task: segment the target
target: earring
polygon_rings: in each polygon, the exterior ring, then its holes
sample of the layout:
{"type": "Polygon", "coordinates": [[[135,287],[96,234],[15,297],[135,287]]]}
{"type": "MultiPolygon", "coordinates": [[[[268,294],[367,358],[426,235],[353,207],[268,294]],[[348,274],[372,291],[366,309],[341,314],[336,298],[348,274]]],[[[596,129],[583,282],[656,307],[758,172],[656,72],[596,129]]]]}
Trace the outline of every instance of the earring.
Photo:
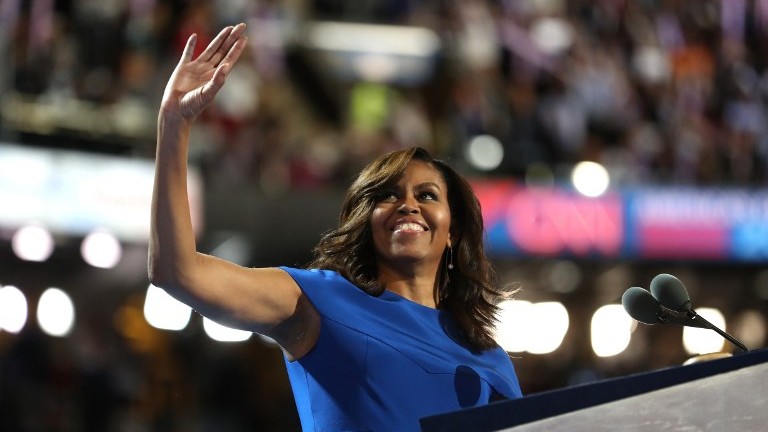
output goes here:
{"type": "Polygon", "coordinates": [[[448,253],[447,258],[448,262],[447,266],[449,270],[452,270],[454,268],[453,261],[453,257],[452,248],[450,245],[448,248],[448,253]]]}

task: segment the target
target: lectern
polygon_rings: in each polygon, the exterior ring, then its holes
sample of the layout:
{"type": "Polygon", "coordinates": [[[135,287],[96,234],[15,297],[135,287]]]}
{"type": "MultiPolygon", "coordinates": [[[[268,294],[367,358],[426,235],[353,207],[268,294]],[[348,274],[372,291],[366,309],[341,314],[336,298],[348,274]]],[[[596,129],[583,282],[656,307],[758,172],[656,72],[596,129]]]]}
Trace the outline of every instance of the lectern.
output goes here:
{"type": "Polygon", "coordinates": [[[486,406],[423,418],[421,422],[422,432],[563,431],[573,432],[588,431],[617,431],[650,432],[690,430],[695,431],[768,431],[768,350],[760,350],[706,362],[674,367],[529,395],[520,399],[493,403],[486,406]]]}

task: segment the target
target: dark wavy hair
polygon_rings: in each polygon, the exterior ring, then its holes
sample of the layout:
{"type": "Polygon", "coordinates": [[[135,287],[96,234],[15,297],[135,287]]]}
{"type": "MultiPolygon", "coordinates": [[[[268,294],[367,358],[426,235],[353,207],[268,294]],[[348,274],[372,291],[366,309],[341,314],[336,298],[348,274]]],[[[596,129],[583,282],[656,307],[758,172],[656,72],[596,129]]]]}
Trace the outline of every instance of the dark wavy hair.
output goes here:
{"type": "Polygon", "coordinates": [[[398,179],[412,160],[428,162],[442,174],[448,188],[448,202],[451,213],[451,232],[454,269],[447,268],[448,251],[447,247],[439,270],[437,300],[438,308],[448,311],[456,321],[468,344],[477,351],[495,347],[493,328],[497,321],[498,301],[507,296],[507,292],[494,285],[496,276],[484,250],[484,227],[479,203],[470,185],[462,176],[446,163],[434,158],[424,149],[415,147],[386,154],[376,159],[363,169],[348,190],[341,210],[338,228],[325,233],[314,249],[314,257],[308,267],[335,270],[366,292],[376,296],[381,294],[385,288],[379,283],[370,219],[373,210],[382,191],[398,179]]]}

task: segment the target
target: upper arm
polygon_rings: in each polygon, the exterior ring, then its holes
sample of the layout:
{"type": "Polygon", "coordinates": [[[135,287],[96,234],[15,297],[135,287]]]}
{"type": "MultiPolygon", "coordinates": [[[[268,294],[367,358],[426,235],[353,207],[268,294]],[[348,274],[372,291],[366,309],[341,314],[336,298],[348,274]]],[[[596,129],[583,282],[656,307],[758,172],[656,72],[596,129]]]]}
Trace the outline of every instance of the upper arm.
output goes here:
{"type": "Polygon", "coordinates": [[[291,358],[299,358],[311,349],[319,334],[320,320],[319,314],[291,276],[283,270],[276,268],[247,268],[206,254],[197,254],[196,264],[182,277],[170,286],[163,286],[175,296],[189,305],[203,315],[227,326],[255,332],[265,335],[275,340],[291,358]]]}

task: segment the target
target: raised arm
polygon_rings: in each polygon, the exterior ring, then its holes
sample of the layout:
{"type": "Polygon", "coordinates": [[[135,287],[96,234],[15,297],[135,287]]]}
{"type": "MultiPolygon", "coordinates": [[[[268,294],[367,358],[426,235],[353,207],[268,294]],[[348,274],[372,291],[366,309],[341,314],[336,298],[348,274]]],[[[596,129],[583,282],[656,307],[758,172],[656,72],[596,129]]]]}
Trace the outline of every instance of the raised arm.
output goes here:
{"type": "Polygon", "coordinates": [[[245,25],[239,24],[222,30],[197,59],[192,58],[197,38],[195,34],[189,38],[182,55],[165,89],[158,117],[158,130],[155,177],[151,211],[151,226],[148,255],[148,272],[150,280],[154,285],[161,287],[205,316],[230,326],[264,334],[276,340],[291,357],[298,358],[312,348],[319,332],[319,316],[290,276],[280,269],[250,269],[198,252],[192,227],[187,191],[187,163],[190,129],[197,116],[204,111],[224,84],[228,73],[239,58],[247,42],[244,35],[245,25]]]}

